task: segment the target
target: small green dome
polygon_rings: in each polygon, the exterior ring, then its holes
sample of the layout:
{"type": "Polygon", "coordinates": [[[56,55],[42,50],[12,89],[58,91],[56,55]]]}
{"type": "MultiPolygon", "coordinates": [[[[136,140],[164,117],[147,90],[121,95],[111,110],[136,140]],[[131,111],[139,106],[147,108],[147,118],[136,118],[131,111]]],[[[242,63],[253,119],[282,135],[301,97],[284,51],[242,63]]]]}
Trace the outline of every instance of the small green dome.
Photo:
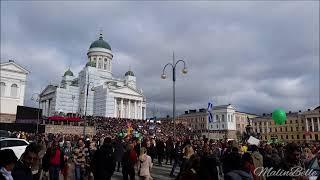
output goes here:
{"type": "Polygon", "coordinates": [[[134,76],[134,73],[130,70],[126,72],[125,75],[126,76],[134,76]]]}
{"type": "Polygon", "coordinates": [[[64,73],[64,76],[73,76],[73,72],[69,69],[64,73]]]}
{"type": "Polygon", "coordinates": [[[92,48],[103,48],[111,50],[111,48],[109,44],[105,41],[104,42],[103,37],[101,33],[99,39],[95,41],[91,44],[89,49],[92,48]]]}

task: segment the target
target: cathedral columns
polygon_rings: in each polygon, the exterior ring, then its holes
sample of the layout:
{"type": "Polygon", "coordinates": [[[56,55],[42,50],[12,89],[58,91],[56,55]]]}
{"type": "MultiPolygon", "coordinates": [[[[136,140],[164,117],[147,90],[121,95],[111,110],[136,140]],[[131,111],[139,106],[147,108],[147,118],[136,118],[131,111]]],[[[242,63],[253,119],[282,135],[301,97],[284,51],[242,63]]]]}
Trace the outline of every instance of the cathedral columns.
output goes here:
{"type": "Polygon", "coordinates": [[[134,101],[134,119],[137,119],[137,101],[134,101]]]}
{"type": "Polygon", "coordinates": [[[114,98],[114,117],[118,117],[117,114],[117,107],[118,109],[117,104],[117,98],[114,98]]]}
{"type": "Polygon", "coordinates": [[[309,131],[308,121],[307,117],[305,120],[306,124],[306,131],[309,131]]]}
{"type": "Polygon", "coordinates": [[[318,130],[320,133],[320,118],[318,116],[317,119],[318,130]]]}
{"type": "Polygon", "coordinates": [[[128,117],[126,118],[131,118],[131,100],[129,98],[128,103],[128,117]]]}
{"type": "Polygon", "coordinates": [[[120,118],[123,118],[123,113],[124,115],[123,110],[123,99],[121,97],[120,110],[120,118]]]}
{"type": "Polygon", "coordinates": [[[313,133],[314,131],[314,120],[315,119],[311,118],[312,131],[313,133]]]}

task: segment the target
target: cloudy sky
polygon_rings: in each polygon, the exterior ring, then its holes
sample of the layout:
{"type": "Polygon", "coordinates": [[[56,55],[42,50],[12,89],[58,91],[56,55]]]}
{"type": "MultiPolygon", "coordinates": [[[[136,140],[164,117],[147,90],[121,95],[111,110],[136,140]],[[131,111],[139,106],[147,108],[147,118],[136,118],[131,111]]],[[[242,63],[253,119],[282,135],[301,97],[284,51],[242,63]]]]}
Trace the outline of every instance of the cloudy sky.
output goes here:
{"type": "Polygon", "coordinates": [[[76,75],[86,63],[86,53],[91,42],[98,38],[99,29],[103,29],[104,38],[111,46],[114,54],[113,63],[113,73],[122,78],[130,66],[137,77],[138,85],[143,89],[148,101],[148,114],[155,108],[160,115],[171,114],[172,106],[172,85],[169,68],[167,80],[160,80],[161,70],[165,64],[172,61],[172,52],[174,51],[177,59],[185,59],[188,69],[188,74],[182,76],[182,64],[178,65],[176,88],[177,109],[181,114],[184,110],[204,108],[210,98],[216,104],[234,104],[238,110],[253,113],[269,113],[279,106],[289,111],[304,110],[315,107],[319,104],[319,1],[294,1],[278,2],[274,1],[258,2],[251,1],[203,2],[188,1],[184,2],[101,2],[70,1],[44,2],[1,1],[1,61],[12,59],[30,70],[26,92],[26,105],[31,106],[36,105],[30,99],[30,95],[41,90],[50,82],[59,82],[69,65],[76,75]]]}

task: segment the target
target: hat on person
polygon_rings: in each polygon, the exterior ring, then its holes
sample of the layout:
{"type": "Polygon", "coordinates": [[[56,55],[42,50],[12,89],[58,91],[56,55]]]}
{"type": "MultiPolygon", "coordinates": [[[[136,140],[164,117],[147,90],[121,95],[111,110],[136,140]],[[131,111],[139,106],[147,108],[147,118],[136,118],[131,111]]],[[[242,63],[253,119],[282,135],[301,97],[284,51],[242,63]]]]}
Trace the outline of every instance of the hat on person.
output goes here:
{"type": "Polygon", "coordinates": [[[3,149],[5,150],[0,150],[0,165],[3,166],[8,165],[12,163],[15,163],[16,162],[18,158],[17,157],[12,149],[3,149]]]}

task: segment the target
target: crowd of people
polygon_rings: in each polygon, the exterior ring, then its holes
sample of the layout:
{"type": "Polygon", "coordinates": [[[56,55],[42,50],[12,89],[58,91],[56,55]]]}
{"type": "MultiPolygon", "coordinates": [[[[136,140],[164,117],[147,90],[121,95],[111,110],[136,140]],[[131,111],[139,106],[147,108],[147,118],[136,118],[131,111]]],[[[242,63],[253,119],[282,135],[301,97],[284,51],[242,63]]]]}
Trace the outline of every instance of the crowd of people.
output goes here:
{"type": "Polygon", "coordinates": [[[171,122],[152,123],[144,121],[135,121],[124,119],[119,120],[112,118],[101,119],[92,117],[97,127],[97,134],[88,136],[65,134],[36,134],[20,132],[12,133],[12,136],[32,142],[28,146],[19,160],[11,150],[0,150],[0,179],[12,180],[47,179],[53,180],[62,179],[89,180],[93,179],[98,180],[110,179],[116,171],[122,174],[123,180],[139,178],[146,180],[158,177],[152,177],[152,166],[158,166],[171,165],[171,170],[168,174],[172,179],[183,180],[213,180],[217,179],[236,180],[246,179],[251,180],[296,179],[307,179],[312,176],[319,176],[320,152],[320,146],[319,142],[300,144],[291,143],[285,144],[268,144],[263,142],[258,145],[250,145],[246,143],[240,143],[233,141],[207,139],[205,136],[191,136],[186,128],[181,125],[177,125],[178,130],[175,137],[171,136],[173,129],[171,122]],[[289,174],[285,171],[291,171],[295,167],[301,167],[305,173],[295,174],[289,174]],[[141,136],[135,136],[133,131],[140,132],[141,136]],[[128,132],[119,135],[122,130],[128,132]]]}

